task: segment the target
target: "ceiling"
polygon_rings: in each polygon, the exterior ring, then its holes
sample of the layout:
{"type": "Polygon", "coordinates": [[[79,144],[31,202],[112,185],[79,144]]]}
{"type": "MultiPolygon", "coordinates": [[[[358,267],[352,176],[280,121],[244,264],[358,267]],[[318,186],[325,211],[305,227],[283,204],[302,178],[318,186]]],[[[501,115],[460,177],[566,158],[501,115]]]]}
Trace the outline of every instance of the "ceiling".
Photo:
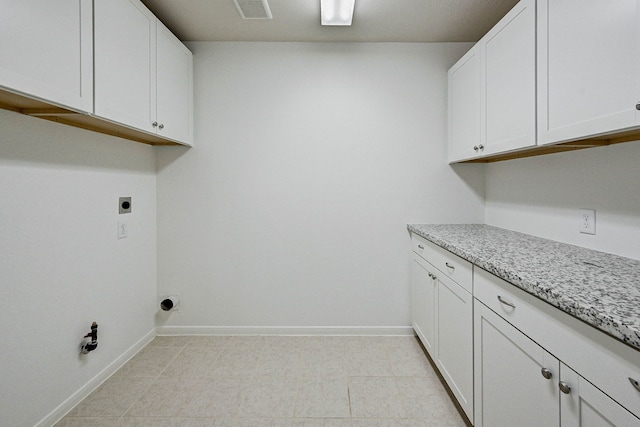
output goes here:
{"type": "Polygon", "coordinates": [[[273,20],[243,20],[235,6],[233,0],[141,0],[181,41],[262,41],[285,42],[476,42],[516,4],[518,0],[356,0],[352,27],[321,27],[320,22],[320,0],[267,0],[273,16],[273,20]]]}

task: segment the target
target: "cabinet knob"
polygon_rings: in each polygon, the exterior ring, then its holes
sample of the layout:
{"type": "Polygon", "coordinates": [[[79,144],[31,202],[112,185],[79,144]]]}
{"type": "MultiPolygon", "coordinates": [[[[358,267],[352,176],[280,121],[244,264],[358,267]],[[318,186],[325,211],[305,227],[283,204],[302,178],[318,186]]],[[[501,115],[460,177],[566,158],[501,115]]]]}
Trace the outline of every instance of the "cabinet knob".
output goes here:
{"type": "Polygon", "coordinates": [[[158,125],[158,123],[157,122],[153,122],[152,125],[153,127],[157,127],[158,125]]]}
{"type": "Polygon", "coordinates": [[[636,109],[639,110],[640,110],[640,103],[637,103],[636,105],[636,109]]]}
{"type": "Polygon", "coordinates": [[[559,384],[559,388],[564,394],[568,394],[571,392],[571,388],[566,382],[562,381],[560,381],[559,384]]]}
{"type": "Polygon", "coordinates": [[[424,250],[424,246],[423,246],[419,244],[418,243],[418,248],[422,250],[424,250]]]}
{"type": "Polygon", "coordinates": [[[548,380],[552,378],[552,372],[548,369],[543,367],[541,370],[541,373],[544,378],[548,380]]]}
{"type": "Polygon", "coordinates": [[[483,150],[484,148],[485,147],[481,144],[478,146],[479,150],[483,150]]]}
{"type": "Polygon", "coordinates": [[[474,151],[476,151],[476,153],[479,149],[479,148],[477,145],[473,147],[474,151]]]}
{"type": "Polygon", "coordinates": [[[629,377],[629,380],[634,387],[639,391],[640,391],[640,383],[639,381],[629,377]]]}
{"type": "Polygon", "coordinates": [[[455,270],[455,266],[453,265],[451,265],[447,262],[445,262],[446,267],[450,268],[451,269],[455,270]]]}
{"type": "Polygon", "coordinates": [[[158,128],[159,126],[159,129],[163,129],[164,127],[164,125],[163,124],[159,124],[158,128]]]}

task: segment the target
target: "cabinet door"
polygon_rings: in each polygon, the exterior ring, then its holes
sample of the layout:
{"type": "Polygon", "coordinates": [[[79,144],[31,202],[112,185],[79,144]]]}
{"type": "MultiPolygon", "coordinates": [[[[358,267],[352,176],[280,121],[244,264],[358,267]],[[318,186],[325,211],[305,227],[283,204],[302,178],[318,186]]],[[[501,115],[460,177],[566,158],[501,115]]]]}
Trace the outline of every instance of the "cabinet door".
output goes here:
{"type": "Polygon", "coordinates": [[[478,147],[482,144],[481,113],[482,104],[481,97],[481,73],[480,46],[476,45],[459,60],[448,72],[448,161],[453,162],[467,159],[479,156],[478,147]]]}
{"type": "Polygon", "coordinates": [[[476,299],[474,303],[474,335],[475,427],[507,427],[518,426],[544,427],[559,426],[559,391],[558,387],[559,361],[522,333],[476,299]],[[545,378],[542,374],[543,368],[549,371],[550,379],[545,378]]]}
{"type": "Polygon", "coordinates": [[[435,358],[436,322],[436,309],[437,283],[431,271],[432,267],[428,263],[415,253],[412,253],[412,267],[411,276],[412,284],[411,307],[413,328],[432,358],[435,358]]]}
{"type": "Polygon", "coordinates": [[[640,427],[640,420],[570,368],[562,363],[561,368],[561,381],[571,389],[564,389],[569,393],[561,393],[561,421],[562,427],[602,427],[606,426],[631,427],[640,427]]]}
{"type": "Polygon", "coordinates": [[[93,108],[93,83],[92,0],[61,0],[53,2],[49,0],[36,0],[22,1],[0,0],[0,38],[2,45],[0,52],[0,86],[17,93],[80,111],[91,112],[93,108]]]}
{"type": "Polygon", "coordinates": [[[436,363],[446,381],[469,419],[473,421],[473,299],[472,295],[456,283],[439,273],[438,277],[437,304],[436,363]]]}
{"type": "Polygon", "coordinates": [[[536,145],[536,17],[535,0],[522,0],[494,27],[481,40],[483,64],[482,68],[484,97],[485,122],[482,155],[488,155],[536,145]]]}
{"type": "Polygon", "coordinates": [[[157,22],[157,110],[158,134],[164,137],[190,144],[192,143],[192,121],[193,63],[192,54],[162,23],[157,22]]]}
{"type": "Polygon", "coordinates": [[[156,17],[137,0],[95,0],[94,6],[95,10],[95,114],[103,118],[138,129],[155,133],[154,123],[156,116],[156,50],[156,17]]]}
{"type": "Polygon", "coordinates": [[[543,144],[572,140],[615,131],[640,125],[640,111],[636,110],[636,104],[640,102],[640,0],[594,0],[586,2],[582,0],[565,0],[561,1],[539,0],[538,5],[539,26],[538,55],[538,143],[543,144]]]}

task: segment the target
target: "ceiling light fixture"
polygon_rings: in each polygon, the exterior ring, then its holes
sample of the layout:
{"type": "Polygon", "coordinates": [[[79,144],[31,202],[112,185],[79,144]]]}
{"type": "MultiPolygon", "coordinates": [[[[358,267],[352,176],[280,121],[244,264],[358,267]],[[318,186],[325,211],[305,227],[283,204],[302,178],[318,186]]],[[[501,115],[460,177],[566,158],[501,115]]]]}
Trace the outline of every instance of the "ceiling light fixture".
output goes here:
{"type": "Polygon", "coordinates": [[[321,24],[324,26],[350,26],[352,22],[355,3],[355,0],[321,0],[321,24]]]}

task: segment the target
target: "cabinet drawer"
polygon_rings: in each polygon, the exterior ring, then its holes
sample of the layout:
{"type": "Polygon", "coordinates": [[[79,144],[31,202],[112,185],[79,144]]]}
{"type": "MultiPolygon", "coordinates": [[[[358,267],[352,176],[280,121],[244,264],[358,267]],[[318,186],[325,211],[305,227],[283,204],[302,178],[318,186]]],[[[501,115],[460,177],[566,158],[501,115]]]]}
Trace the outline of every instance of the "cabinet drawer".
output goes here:
{"type": "Polygon", "coordinates": [[[474,297],[495,312],[602,391],[638,417],[640,417],[640,391],[633,386],[630,379],[640,381],[640,352],[632,348],[505,281],[477,267],[474,272],[474,297]]]}
{"type": "Polygon", "coordinates": [[[415,234],[412,234],[412,250],[431,263],[431,264],[466,290],[471,293],[473,292],[472,283],[472,264],[456,255],[415,234]]]}
{"type": "Polygon", "coordinates": [[[521,331],[525,331],[535,326],[535,323],[538,315],[533,307],[524,301],[524,291],[523,291],[503,280],[494,276],[487,272],[478,268],[474,276],[475,284],[474,297],[491,309],[521,331]]]}

